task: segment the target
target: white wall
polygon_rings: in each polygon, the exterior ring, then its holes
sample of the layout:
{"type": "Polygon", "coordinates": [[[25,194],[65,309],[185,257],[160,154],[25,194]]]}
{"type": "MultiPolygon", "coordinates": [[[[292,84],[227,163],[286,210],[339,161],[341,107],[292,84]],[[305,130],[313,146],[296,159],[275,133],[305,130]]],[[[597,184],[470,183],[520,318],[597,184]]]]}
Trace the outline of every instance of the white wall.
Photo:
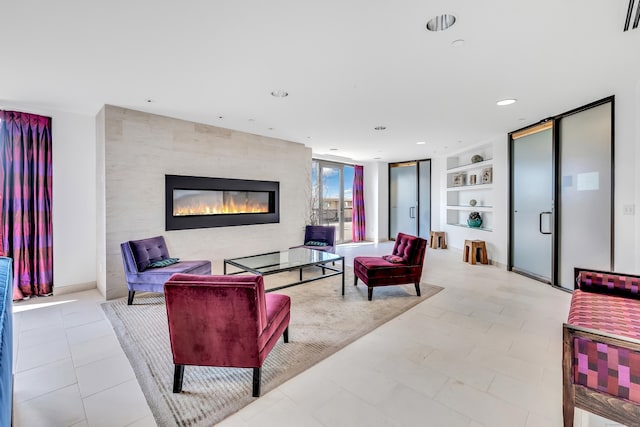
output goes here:
{"type": "Polygon", "coordinates": [[[615,122],[614,126],[615,138],[614,158],[615,166],[615,200],[614,204],[615,238],[614,254],[615,258],[615,271],[632,273],[640,271],[640,262],[637,255],[640,242],[638,234],[640,214],[637,191],[639,184],[638,166],[640,162],[639,155],[637,148],[640,141],[640,135],[638,127],[640,126],[640,95],[637,88],[629,88],[628,91],[620,91],[615,94],[615,122]],[[624,205],[635,205],[635,216],[624,214],[624,205]]]}
{"type": "Polygon", "coordinates": [[[58,294],[96,287],[95,221],[95,117],[28,105],[2,102],[1,109],[18,111],[52,117],[53,199],[52,203],[54,275],[54,293],[58,294]]]}
{"type": "Polygon", "coordinates": [[[366,229],[366,239],[370,241],[377,242],[388,240],[388,164],[379,162],[369,162],[363,164],[364,170],[364,189],[365,207],[366,229]]]}
{"type": "Polygon", "coordinates": [[[53,118],[53,191],[54,293],[68,292],[96,287],[96,255],[95,220],[96,216],[95,169],[95,118],[88,116],[84,116],[68,113],[54,113],[53,118]]]}
{"type": "MultiPolygon", "coordinates": [[[[98,206],[104,205],[104,212],[98,212],[99,222],[104,218],[104,256],[99,256],[99,289],[105,289],[106,298],[111,299],[126,295],[127,291],[119,245],[124,241],[161,235],[165,236],[170,255],[184,259],[207,259],[213,261],[213,273],[222,274],[223,259],[285,249],[302,243],[307,216],[309,178],[311,174],[311,150],[304,145],[111,106],[106,106],[98,116],[98,129],[104,129],[104,146],[98,147],[99,161],[104,157],[105,176],[104,185],[100,184],[98,206]],[[280,182],[280,223],[170,231],[165,231],[165,174],[275,181],[280,182]]],[[[102,145],[102,138],[98,136],[98,143],[102,145]]],[[[103,246],[101,241],[99,255],[103,246]]]]}

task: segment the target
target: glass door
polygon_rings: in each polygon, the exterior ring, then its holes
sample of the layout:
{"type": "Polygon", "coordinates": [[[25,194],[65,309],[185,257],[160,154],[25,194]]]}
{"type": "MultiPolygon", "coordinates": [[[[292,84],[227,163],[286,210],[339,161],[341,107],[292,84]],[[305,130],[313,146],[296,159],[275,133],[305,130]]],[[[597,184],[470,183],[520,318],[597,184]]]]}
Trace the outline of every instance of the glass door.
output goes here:
{"type": "Polygon", "coordinates": [[[430,234],[431,212],[431,159],[412,161],[389,164],[389,238],[394,240],[399,232],[429,239],[430,234]]]}
{"type": "Polygon", "coordinates": [[[335,226],[336,230],[336,243],[344,243],[352,240],[352,191],[354,172],[354,166],[318,160],[312,160],[312,186],[313,190],[312,205],[312,222],[319,225],[335,226]]]}
{"type": "Polygon", "coordinates": [[[613,138],[612,134],[613,110],[612,102],[605,103],[569,113],[561,119],[559,129],[560,140],[559,149],[559,174],[560,178],[559,207],[559,238],[560,244],[558,272],[558,286],[572,290],[574,287],[574,267],[611,271],[614,265],[613,252],[613,194],[612,162],[613,138]]]}
{"type": "Polygon", "coordinates": [[[511,266],[513,270],[552,284],[553,270],[552,264],[553,254],[553,202],[554,198],[553,149],[553,141],[552,122],[511,134],[512,173],[511,224],[511,266]]]}
{"type": "Polygon", "coordinates": [[[394,239],[399,232],[416,236],[417,232],[417,208],[418,204],[417,195],[418,188],[417,171],[417,166],[416,162],[405,162],[405,163],[390,164],[390,181],[389,185],[390,191],[390,223],[389,238],[394,239]]]}

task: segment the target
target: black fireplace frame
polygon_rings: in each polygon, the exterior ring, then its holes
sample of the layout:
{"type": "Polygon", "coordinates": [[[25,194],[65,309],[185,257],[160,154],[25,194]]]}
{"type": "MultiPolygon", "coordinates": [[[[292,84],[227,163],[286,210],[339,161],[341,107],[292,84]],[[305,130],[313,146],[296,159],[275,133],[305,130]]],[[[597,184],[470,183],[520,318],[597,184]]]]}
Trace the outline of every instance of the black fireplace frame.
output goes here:
{"type": "Polygon", "coordinates": [[[165,204],[166,208],[165,219],[165,227],[166,231],[175,230],[232,226],[275,223],[280,223],[279,208],[279,182],[220,178],[173,175],[165,175],[165,204]],[[269,192],[269,213],[249,213],[178,216],[173,216],[173,189],[190,190],[245,191],[269,192]]]}

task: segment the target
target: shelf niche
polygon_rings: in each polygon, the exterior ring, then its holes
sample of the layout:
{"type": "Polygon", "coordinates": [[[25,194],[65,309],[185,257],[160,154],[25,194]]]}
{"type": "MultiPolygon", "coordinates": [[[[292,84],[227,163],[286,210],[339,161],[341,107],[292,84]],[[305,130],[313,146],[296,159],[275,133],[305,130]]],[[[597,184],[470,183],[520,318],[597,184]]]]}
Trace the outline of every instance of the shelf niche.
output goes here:
{"type": "Polygon", "coordinates": [[[493,221],[493,165],[492,146],[488,144],[472,148],[446,158],[447,172],[446,217],[448,225],[482,231],[492,231],[493,221]],[[466,222],[469,213],[475,211],[480,212],[483,220],[483,227],[469,227],[466,222]],[[476,201],[475,207],[471,205],[471,199],[476,201]]]}

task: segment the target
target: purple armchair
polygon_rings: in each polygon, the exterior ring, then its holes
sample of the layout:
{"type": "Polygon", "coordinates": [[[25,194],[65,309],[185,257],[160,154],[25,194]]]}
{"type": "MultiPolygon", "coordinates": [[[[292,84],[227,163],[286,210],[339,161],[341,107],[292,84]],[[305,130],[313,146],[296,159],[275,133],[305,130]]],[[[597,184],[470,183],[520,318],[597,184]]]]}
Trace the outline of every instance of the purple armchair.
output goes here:
{"type": "Polygon", "coordinates": [[[152,263],[165,260],[171,259],[163,236],[158,236],[151,238],[128,241],[121,244],[121,251],[126,279],[128,287],[128,305],[132,305],[134,296],[136,291],[163,292],[164,283],[175,273],[184,273],[206,275],[211,274],[211,262],[206,260],[186,261],[180,261],[161,267],[152,267],[152,263]]]}
{"type": "Polygon", "coordinates": [[[392,254],[381,257],[354,257],[354,286],[357,286],[358,278],[368,286],[368,300],[372,301],[373,287],[414,283],[417,295],[420,296],[420,283],[427,243],[424,239],[402,233],[398,233],[392,254]]]}
{"type": "Polygon", "coordinates": [[[306,225],[305,230],[304,244],[293,247],[301,247],[328,252],[335,253],[335,226],[306,225]]]}
{"type": "Polygon", "coordinates": [[[253,368],[253,397],[260,397],[261,368],[265,359],[282,334],[287,344],[290,315],[290,297],[285,295],[272,293],[265,294],[262,275],[204,276],[176,274],[165,285],[164,289],[171,345],[175,367],[173,389],[174,394],[182,391],[184,365],[248,368],[253,368]]]}

